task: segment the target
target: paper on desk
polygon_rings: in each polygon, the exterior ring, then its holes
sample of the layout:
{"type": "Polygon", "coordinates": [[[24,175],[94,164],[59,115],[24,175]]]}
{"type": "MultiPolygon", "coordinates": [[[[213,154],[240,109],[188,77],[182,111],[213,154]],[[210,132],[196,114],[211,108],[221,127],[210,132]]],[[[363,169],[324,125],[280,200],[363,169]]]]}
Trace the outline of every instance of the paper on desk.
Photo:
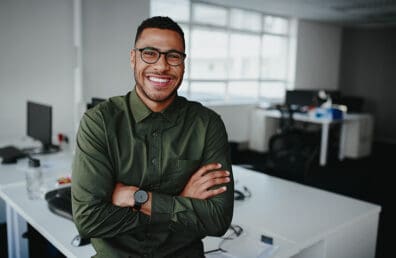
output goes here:
{"type": "Polygon", "coordinates": [[[228,247],[224,247],[224,249],[228,251],[228,252],[234,256],[229,257],[248,258],[270,258],[275,253],[278,248],[278,246],[276,246],[264,243],[257,240],[254,242],[251,241],[245,244],[246,243],[234,243],[232,248],[228,247]]]}
{"type": "Polygon", "coordinates": [[[222,251],[206,254],[206,258],[268,258],[272,257],[277,250],[278,246],[265,243],[260,240],[260,234],[250,234],[253,233],[249,231],[250,235],[244,232],[238,237],[234,239],[224,241],[221,245],[221,249],[227,252],[220,252],[222,251]]]}
{"type": "Polygon", "coordinates": [[[262,244],[266,246],[262,249],[263,248],[259,248],[259,250],[250,250],[252,254],[257,254],[257,256],[253,255],[254,256],[247,256],[246,252],[242,252],[245,254],[236,254],[232,252],[224,252],[220,251],[208,254],[205,255],[205,258],[269,258],[273,256],[276,251],[278,247],[279,246],[274,246],[266,244],[262,244]]]}

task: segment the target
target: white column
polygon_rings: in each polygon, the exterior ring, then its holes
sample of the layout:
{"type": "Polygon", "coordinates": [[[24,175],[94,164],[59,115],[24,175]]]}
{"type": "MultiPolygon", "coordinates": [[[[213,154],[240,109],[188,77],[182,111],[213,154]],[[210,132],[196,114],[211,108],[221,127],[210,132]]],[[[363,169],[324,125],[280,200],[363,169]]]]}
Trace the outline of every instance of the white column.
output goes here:
{"type": "Polygon", "coordinates": [[[83,81],[82,70],[83,66],[82,55],[82,0],[73,0],[73,37],[75,53],[74,79],[74,128],[73,137],[71,137],[71,146],[74,151],[74,143],[75,141],[74,136],[76,135],[81,117],[86,107],[83,104],[83,81]]]}

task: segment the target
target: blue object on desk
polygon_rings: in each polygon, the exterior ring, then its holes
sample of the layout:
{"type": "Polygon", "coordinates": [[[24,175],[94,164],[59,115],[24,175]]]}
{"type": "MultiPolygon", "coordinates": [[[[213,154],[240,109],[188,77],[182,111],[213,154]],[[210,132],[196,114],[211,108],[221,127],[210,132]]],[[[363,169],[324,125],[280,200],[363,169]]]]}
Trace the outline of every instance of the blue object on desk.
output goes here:
{"type": "Polygon", "coordinates": [[[343,113],[340,109],[332,108],[316,108],[315,111],[315,117],[318,118],[328,119],[337,120],[343,119],[343,113]]]}

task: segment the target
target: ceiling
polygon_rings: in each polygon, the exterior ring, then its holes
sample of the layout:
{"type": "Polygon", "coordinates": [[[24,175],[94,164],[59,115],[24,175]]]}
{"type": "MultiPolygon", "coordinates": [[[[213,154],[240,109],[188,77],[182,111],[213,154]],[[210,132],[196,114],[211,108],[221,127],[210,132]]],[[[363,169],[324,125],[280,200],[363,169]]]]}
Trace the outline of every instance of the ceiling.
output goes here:
{"type": "Polygon", "coordinates": [[[261,11],[263,12],[309,20],[319,21],[336,24],[344,26],[396,26],[396,0],[203,0],[206,2],[228,6],[238,7],[261,11]]]}

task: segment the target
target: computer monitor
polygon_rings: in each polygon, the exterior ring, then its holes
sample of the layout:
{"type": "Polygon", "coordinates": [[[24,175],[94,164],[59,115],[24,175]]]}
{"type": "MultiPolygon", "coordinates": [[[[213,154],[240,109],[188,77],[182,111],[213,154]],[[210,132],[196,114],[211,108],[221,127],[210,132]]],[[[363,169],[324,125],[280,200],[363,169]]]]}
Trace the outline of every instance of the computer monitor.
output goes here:
{"type": "Polygon", "coordinates": [[[285,103],[287,106],[299,108],[309,106],[313,106],[316,104],[315,101],[315,97],[317,93],[317,91],[313,90],[287,90],[286,92],[285,103]]]}
{"type": "MultiPolygon", "coordinates": [[[[324,100],[320,99],[319,96],[319,91],[321,91],[322,90],[305,90],[299,89],[301,90],[287,90],[286,93],[285,104],[289,106],[293,106],[298,108],[312,106],[320,106],[326,99],[324,100]]],[[[340,92],[337,90],[328,90],[324,89],[323,91],[327,94],[326,95],[331,97],[333,103],[338,103],[338,102],[340,98],[340,92]]]]}
{"type": "Polygon", "coordinates": [[[51,106],[33,102],[28,100],[27,105],[27,135],[41,142],[42,146],[41,148],[32,150],[32,153],[50,153],[55,152],[59,150],[58,146],[52,145],[52,108],[51,106]]]}

